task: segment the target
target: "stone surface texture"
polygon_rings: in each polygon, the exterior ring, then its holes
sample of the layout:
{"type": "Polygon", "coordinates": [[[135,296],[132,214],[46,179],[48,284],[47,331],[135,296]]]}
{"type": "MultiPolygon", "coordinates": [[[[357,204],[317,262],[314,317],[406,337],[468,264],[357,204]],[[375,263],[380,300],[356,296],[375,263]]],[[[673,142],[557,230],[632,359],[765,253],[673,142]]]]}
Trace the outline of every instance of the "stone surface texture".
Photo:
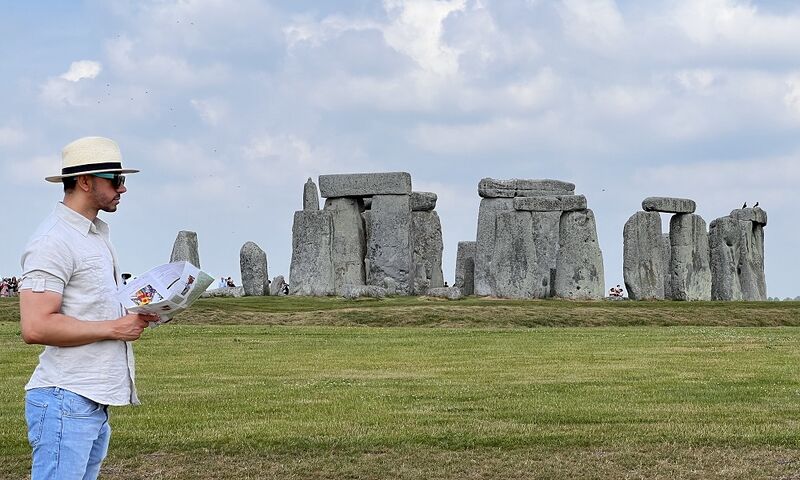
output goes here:
{"type": "Polygon", "coordinates": [[[356,299],[360,297],[383,298],[387,295],[386,289],[382,287],[373,285],[361,285],[343,284],[341,291],[341,296],[348,299],[356,299]]]}
{"type": "Polygon", "coordinates": [[[515,210],[541,212],[582,210],[587,208],[587,202],[584,195],[556,195],[554,196],[528,197],[518,197],[514,198],[514,206],[515,210]]]}
{"type": "Polygon", "coordinates": [[[196,267],[201,269],[199,254],[197,232],[189,231],[180,231],[175,240],[170,258],[170,262],[187,261],[196,267]]]}
{"type": "Polygon", "coordinates": [[[367,284],[372,285],[382,285],[386,277],[392,278],[397,282],[398,294],[412,294],[414,277],[412,234],[412,218],[409,195],[374,195],[369,217],[370,223],[366,257],[368,263],[367,284]]]}
{"type": "Polygon", "coordinates": [[[295,211],[292,232],[292,256],[290,270],[290,294],[295,295],[324,296],[335,293],[332,257],[333,215],[330,211],[319,210],[317,211],[295,211]]]}
{"type": "Polygon", "coordinates": [[[475,265],[476,245],[476,241],[462,241],[458,243],[456,262],[454,286],[460,288],[464,295],[474,295],[474,289],[475,265]]]}
{"type": "Polygon", "coordinates": [[[542,298],[555,296],[555,280],[559,242],[560,221],[562,212],[554,211],[547,212],[532,212],[534,245],[536,250],[536,265],[535,273],[537,286],[532,295],[533,298],[542,298]]]}
{"type": "Polygon", "coordinates": [[[712,300],[743,300],[762,301],[767,299],[766,283],[764,272],[764,242],[763,225],[752,221],[737,220],[733,215],[712,220],[709,234],[712,280],[712,300]]]}
{"type": "Polygon", "coordinates": [[[623,274],[625,286],[630,299],[641,300],[664,299],[665,290],[664,285],[666,266],[664,262],[660,213],[654,212],[640,212],[633,214],[625,224],[623,232],[623,274]]]}
{"type": "Polygon", "coordinates": [[[757,206],[753,208],[736,209],[730,212],[730,216],[741,221],[749,221],[765,226],[767,225],[767,212],[757,206]]]}
{"type": "Polygon", "coordinates": [[[697,214],[674,214],[670,221],[670,236],[671,258],[669,267],[670,273],[670,284],[673,299],[689,301],[711,299],[711,282],[710,255],[707,230],[705,221],[697,214]]]}
{"type": "Polygon", "coordinates": [[[319,175],[319,186],[322,198],[343,197],[364,197],[378,195],[394,195],[403,194],[408,195],[412,193],[410,173],[402,172],[387,172],[385,173],[366,173],[323,175],[319,175]]]}
{"type": "Polygon", "coordinates": [[[362,216],[362,200],[358,198],[336,197],[338,198],[328,198],[325,203],[324,210],[332,214],[333,231],[331,249],[331,259],[333,267],[334,283],[334,292],[340,295],[344,284],[364,285],[366,280],[364,265],[364,260],[366,252],[366,237],[364,224],[362,216]]]}
{"type": "Polygon", "coordinates": [[[286,284],[285,279],[283,275],[279,275],[274,278],[270,284],[270,295],[277,296],[284,295],[283,291],[286,284]]]}
{"type": "Polygon", "coordinates": [[[441,221],[436,211],[412,211],[412,236],[414,273],[414,293],[422,294],[429,288],[443,287],[442,257],[443,247],[441,221]]]}
{"type": "Polygon", "coordinates": [[[692,200],[683,198],[667,197],[647,197],[642,202],[642,209],[645,211],[651,211],[669,213],[694,213],[697,204],[692,200]]]}
{"type": "Polygon", "coordinates": [[[479,196],[486,198],[502,198],[527,197],[557,195],[571,195],[574,193],[575,185],[571,183],[557,180],[545,179],[517,179],[501,180],[489,178],[485,178],[479,181],[478,190],[479,196]]]}
{"type": "Polygon", "coordinates": [[[533,221],[530,212],[512,211],[502,212],[497,215],[497,233],[492,257],[494,270],[493,274],[495,286],[492,292],[494,296],[506,298],[532,298],[537,287],[536,256],[536,249],[533,236],[533,221]]]}
{"type": "Polygon", "coordinates": [[[262,296],[269,295],[269,282],[267,256],[265,252],[254,242],[248,241],[240,248],[240,271],[242,280],[242,284],[246,296],[262,296]]]}
{"type": "Polygon", "coordinates": [[[303,210],[312,211],[319,210],[319,199],[318,190],[316,185],[310,177],[304,185],[303,204],[303,210]]]}
{"type": "Polygon", "coordinates": [[[603,263],[602,255],[597,238],[595,217],[591,209],[586,210],[565,212],[560,216],[559,243],[555,280],[555,295],[562,298],[575,299],[602,299],[605,293],[603,263]]]}
{"type": "Polygon", "coordinates": [[[431,288],[427,290],[426,295],[432,297],[442,298],[446,298],[450,300],[457,300],[463,298],[462,290],[458,287],[452,286],[454,287],[445,287],[431,288]]]}
{"type": "Polygon", "coordinates": [[[438,197],[436,193],[430,192],[411,192],[410,201],[412,211],[430,211],[435,209],[438,197]]]}
{"type": "Polygon", "coordinates": [[[493,259],[497,229],[497,217],[500,212],[513,211],[513,198],[483,198],[480,202],[476,239],[475,273],[474,282],[474,294],[481,296],[493,296],[495,287],[494,276],[495,269],[493,263],[493,259]]]}
{"type": "Polygon", "coordinates": [[[671,283],[670,265],[671,259],[671,246],[669,233],[662,233],[661,242],[661,252],[664,269],[663,268],[664,280],[664,296],[663,298],[668,300],[673,298],[671,283]]]}

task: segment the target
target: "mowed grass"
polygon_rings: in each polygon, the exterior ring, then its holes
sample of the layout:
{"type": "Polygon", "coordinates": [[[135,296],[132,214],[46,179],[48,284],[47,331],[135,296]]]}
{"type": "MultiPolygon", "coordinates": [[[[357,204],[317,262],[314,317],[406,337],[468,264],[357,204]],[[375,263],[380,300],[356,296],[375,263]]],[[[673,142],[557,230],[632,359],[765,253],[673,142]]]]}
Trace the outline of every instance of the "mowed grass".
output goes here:
{"type": "MultiPolygon", "coordinates": [[[[733,304],[749,313],[739,315],[731,304],[602,302],[514,302],[470,299],[460,302],[407,299],[350,302],[334,299],[273,299],[205,300],[174,323],[149,330],[136,345],[141,407],[112,409],[113,442],[104,470],[105,478],[408,478],[800,478],[800,329],[791,327],[721,327],[719,321],[798,326],[798,303],[733,304]],[[608,325],[627,311],[644,319],[649,308],[652,319],[643,326],[524,328],[546,324],[546,309],[559,318],[556,326],[592,316],[587,325],[608,325]],[[675,327],[653,326],[666,319],[675,327]]],[[[25,440],[22,392],[41,348],[22,343],[12,301],[0,302],[0,478],[24,478],[29,467],[29,450],[25,440]]]]}

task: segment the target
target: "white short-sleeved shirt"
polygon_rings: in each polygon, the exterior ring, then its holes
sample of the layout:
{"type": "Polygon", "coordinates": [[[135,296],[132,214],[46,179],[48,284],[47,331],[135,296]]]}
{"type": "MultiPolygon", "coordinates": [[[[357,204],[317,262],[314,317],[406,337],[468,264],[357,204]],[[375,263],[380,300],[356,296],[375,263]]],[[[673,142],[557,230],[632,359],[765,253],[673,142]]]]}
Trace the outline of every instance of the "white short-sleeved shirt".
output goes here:
{"type": "MultiPolygon", "coordinates": [[[[107,224],[97,217],[93,222],[59,202],[52,214],[42,223],[29,241],[21,258],[23,274],[20,289],[29,289],[34,292],[53,291],[62,295],[61,313],[83,321],[96,321],[116,319],[125,313],[116,298],[117,286],[121,281],[115,252],[111,243],[107,224]]],[[[71,347],[46,346],[39,358],[39,363],[25,388],[60,387],[106,405],[139,404],[134,384],[135,370],[132,343],[123,341],[104,340],[86,345],[71,347]]]]}

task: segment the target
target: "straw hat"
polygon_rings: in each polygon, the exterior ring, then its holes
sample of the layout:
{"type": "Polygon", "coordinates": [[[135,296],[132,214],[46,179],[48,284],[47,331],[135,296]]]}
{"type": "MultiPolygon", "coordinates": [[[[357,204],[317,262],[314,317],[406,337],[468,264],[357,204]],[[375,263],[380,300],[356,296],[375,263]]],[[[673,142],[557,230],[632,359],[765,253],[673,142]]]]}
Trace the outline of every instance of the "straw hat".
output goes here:
{"type": "Polygon", "coordinates": [[[45,177],[48,182],[58,183],[64,178],[97,173],[136,173],[140,170],[122,168],[122,159],[119,147],[113,140],[102,137],[85,137],[74,141],[63,148],[62,153],[62,170],[60,175],[45,177]]]}

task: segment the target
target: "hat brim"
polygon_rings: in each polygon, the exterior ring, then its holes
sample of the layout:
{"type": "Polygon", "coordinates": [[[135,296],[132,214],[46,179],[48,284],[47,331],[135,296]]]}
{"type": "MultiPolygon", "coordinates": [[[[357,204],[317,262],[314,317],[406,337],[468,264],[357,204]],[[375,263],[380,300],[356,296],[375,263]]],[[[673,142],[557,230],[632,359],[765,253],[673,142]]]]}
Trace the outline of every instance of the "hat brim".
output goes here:
{"type": "Polygon", "coordinates": [[[133,169],[99,169],[101,170],[87,171],[64,175],[50,176],[45,178],[46,181],[53,183],[60,183],[64,178],[75,177],[82,175],[89,175],[97,173],[115,173],[122,174],[137,173],[141,170],[133,169]]]}

